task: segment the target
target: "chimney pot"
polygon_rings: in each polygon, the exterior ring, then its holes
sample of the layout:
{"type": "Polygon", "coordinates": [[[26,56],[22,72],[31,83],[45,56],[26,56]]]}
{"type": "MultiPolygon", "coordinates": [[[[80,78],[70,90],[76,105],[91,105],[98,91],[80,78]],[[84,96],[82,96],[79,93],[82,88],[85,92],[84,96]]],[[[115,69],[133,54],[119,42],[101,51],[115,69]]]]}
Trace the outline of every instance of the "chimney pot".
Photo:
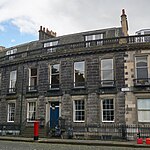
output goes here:
{"type": "Polygon", "coordinates": [[[122,15],[125,15],[125,9],[122,9],[122,15]]]}
{"type": "Polygon", "coordinates": [[[40,31],[42,31],[42,26],[40,26],[40,31]]]}

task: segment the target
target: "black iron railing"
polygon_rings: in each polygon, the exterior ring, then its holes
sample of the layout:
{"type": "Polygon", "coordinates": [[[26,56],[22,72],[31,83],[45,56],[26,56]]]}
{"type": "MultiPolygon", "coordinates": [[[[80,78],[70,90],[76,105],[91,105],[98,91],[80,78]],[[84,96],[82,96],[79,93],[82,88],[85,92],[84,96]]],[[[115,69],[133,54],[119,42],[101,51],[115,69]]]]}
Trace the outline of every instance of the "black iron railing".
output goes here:
{"type": "Polygon", "coordinates": [[[116,86],[115,81],[116,80],[102,80],[100,81],[100,85],[101,89],[103,87],[115,87],[116,86]]]}
{"type": "Polygon", "coordinates": [[[80,88],[78,89],[86,88],[86,82],[74,82],[73,84],[73,88],[77,89],[80,88]]]}
{"type": "Polygon", "coordinates": [[[150,125],[135,125],[117,124],[100,124],[98,125],[88,126],[86,125],[82,126],[80,125],[76,126],[72,126],[73,128],[73,132],[74,136],[78,138],[82,137],[83,139],[83,136],[86,137],[98,139],[105,140],[136,140],[140,134],[140,137],[145,138],[150,137],[150,125]]]}
{"type": "Polygon", "coordinates": [[[10,135],[17,136],[20,134],[20,124],[12,123],[1,123],[0,126],[0,135],[4,135],[2,136],[6,135],[10,135]]]}
{"type": "Polygon", "coordinates": [[[16,92],[16,88],[8,88],[7,93],[10,94],[15,94],[16,92]]]}
{"type": "Polygon", "coordinates": [[[134,86],[141,87],[149,87],[150,85],[150,78],[137,78],[139,79],[134,79],[133,82],[134,82],[134,86]]]}
{"type": "Polygon", "coordinates": [[[27,86],[27,92],[37,92],[38,90],[38,86],[27,86]]]}
{"type": "Polygon", "coordinates": [[[60,90],[60,84],[49,84],[48,86],[48,90],[60,90]]]}

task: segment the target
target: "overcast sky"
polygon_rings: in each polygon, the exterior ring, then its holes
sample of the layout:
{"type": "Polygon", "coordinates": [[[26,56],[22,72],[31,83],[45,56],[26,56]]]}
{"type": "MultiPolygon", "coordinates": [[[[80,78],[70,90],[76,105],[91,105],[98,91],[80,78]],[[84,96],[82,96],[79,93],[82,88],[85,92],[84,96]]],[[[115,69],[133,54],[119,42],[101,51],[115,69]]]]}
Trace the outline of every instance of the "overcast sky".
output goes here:
{"type": "Polygon", "coordinates": [[[120,27],[120,20],[121,10],[124,8],[126,12],[128,20],[129,28],[129,35],[134,34],[138,30],[148,28],[150,28],[150,0],[0,0],[0,45],[8,47],[18,44],[24,43],[28,41],[38,40],[38,31],[41,25],[52,30],[57,33],[57,36],[67,34],[85,31],[90,30],[101,29],[111,27],[120,27]]]}

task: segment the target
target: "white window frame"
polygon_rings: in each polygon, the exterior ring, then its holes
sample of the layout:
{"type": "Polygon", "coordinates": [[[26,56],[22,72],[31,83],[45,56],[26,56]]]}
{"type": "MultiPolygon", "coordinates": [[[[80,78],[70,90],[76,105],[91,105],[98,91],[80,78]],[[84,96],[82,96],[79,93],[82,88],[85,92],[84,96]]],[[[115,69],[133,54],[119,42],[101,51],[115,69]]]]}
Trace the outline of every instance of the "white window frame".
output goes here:
{"type": "MultiPolygon", "coordinates": [[[[93,46],[91,44],[91,41],[98,40],[100,40],[104,38],[104,33],[97,33],[99,34],[95,34],[87,35],[85,36],[86,46],[87,47],[93,46]],[[89,42],[88,43],[88,41],[89,41],[89,42]]],[[[102,45],[103,43],[103,41],[97,41],[96,45],[102,45]]]]}
{"type": "Polygon", "coordinates": [[[56,88],[52,88],[52,76],[59,75],[59,86],[60,84],[60,64],[54,64],[52,65],[50,65],[50,88],[54,89],[56,88]],[[58,65],[59,71],[59,73],[52,73],[52,66],[56,66],[55,65],[58,65]]]}
{"type": "Polygon", "coordinates": [[[109,86],[113,86],[114,84],[114,62],[113,58],[108,58],[106,59],[101,59],[101,85],[103,86],[107,86],[105,87],[109,86]],[[111,62],[112,68],[107,68],[109,69],[105,68],[107,69],[102,68],[102,62],[104,61],[108,61],[106,60],[111,60],[111,62]],[[103,72],[105,72],[106,71],[111,71],[112,75],[112,76],[110,80],[105,80],[105,78],[103,72]],[[108,81],[108,83],[112,81],[112,84],[107,84],[108,81]],[[104,81],[107,83],[102,83],[104,81]]]}
{"type": "MultiPolygon", "coordinates": [[[[140,68],[147,68],[147,71],[149,74],[149,70],[148,67],[149,69],[148,56],[144,56],[146,55],[142,56],[136,56],[135,59],[135,71],[136,79],[138,79],[137,74],[137,69],[140,68]],[[140,57],[145,57],[147,60],[146,64],[147,62],[147,67],[137,67],[137,58],[139,58],[140,57]]],[[[147,77],[148,79],[148,74],[147,77]]]]}
{"type": "Polygon", "coordinates": [[[16,88],[17,74],[17,70],[13,70],[15,71],[11,71],[10,74],[9,88],[9,92],[11,92],[9,93],[16,92],[12,90],[16,88]]]}
{"type": "Polygon", "coordinates": [[[27,101],[27,122],[34,122],[36,120],[37,106],[37,102],[34,100],[31,100],[27,101]],[[29,116],[30,118],[30,113],[34,113],[36,115],[34,117],[36,118],[34,120],[30,120],[29,116]],[[35,106],[35,110],[28,110],[30,109],[30,105],[32,102],[35,106]]]}
{"type": "MultiPolygon", "coordinates": [[[[74,88],[82,88],[82,87],[85,87],[85,82],[86,82],[86,75],[85,75],[85,61],[76,61],[76,62],[74,62],[74,88]],[[83,66],[82,66],[83,67],[83,70],[80,70],[81,73],[83,73],[83,76],[84,76],[84,86],[76,86],[76,83],[78,83],[78,82],[76,82],[76,77],[75,77],[75,69],[78,69],[78,68],[75,68],[75,66],[77,63],[83,63],[83,66]]],[[[80,82],[79,82],[80,83],[80,82]]]]}
{"type": "Polygon", "coordinates": [[[51,47],[53,46],[57,46],[58,44],[58,40],[54,40],[56,41],[52,41],[46,42],[44,44],[44,48],[50,47],[52,48],[48,48],[47,51],[48,52],[56,52],[56,47],[51,47]]]}
{"type": "MultiPolygon", "coordinates": [[[[111,122],[115,122],[115,99],[113,98],[107,97],[109,98],[103,98],[101,101],[101,110],[102,118],[102,122],[111,122]],[[108,109],[109,112],[109,110],[114,112],[114,119],[112,121],[110,120],[104,120],[103,111],[104,111],[103,106],[103,101],[105,101],[106,100],[113,100],[113,109],[108,109]]],[[[107,109],[106,110],[107,112],[107,109]]]]}
{"type": "Polygon", "coordinates": [[[13,49],[6,51],[6,55],[10,57],[9,58],[9,60],[11,60],[15,58],[14,54],[13,56],[9,56],[10,55],[17,53],[17,48],[13,49]]]}
{"type": "MultiPolygon", "coordinates": [[[[33,86],[33,85],[31,85],[31,80],[32,80],[31,78],[36,78],[37,81],[36,82],[37,82],[35,86],[37,87],[38,86],[38,68],[35,67],[29,68],[29,87],[31,87],[29,90],[29,91],[32,91],[37,89],[32,89],[32,87],[31,86],[33,86]],[[37,70],[37,73],[36,76],[31,76],[31,69],[36,69],[37,70]]],[[[34,87],[33,88],[34,88],[34,87]]]]}
{"type": "Polygon", "coordinates": [[[74,100],[73,103],[73,121],[75,122],[84,123],[85,121],[85,100],[83,99],[77,99],[79,100],[74,100]],[[76,102],[78,101],[83,101],[84,103],[84,110],[80,109],[82,110],[76,110],[76,102]],[[84,112],[84,120],[76,120],[76,112],[78,111],[82,112],[80,111],[84,112]]]}
{"type": "Polygon", "coordinates": [[[15,102],[9,102],[8,105],[7,118],[7,122],[14,122],[15,120],[16,104],[15,102]],[[13,103],[14,107],[11,106],[13,103]],[[12,114],[13,116],[13,121],[12,118],[12,114]]]}
{"type": "Polygon", "coordinates": [[[149,108],[150,105],[150,98],[138,98],[137,101],[137,110],[138,118],[138,122],[140,122],[147,123],[145,122],[149,123],[150,122],[150,115],[142,115],[140,118],[140,114],[145,112],[146,113],[147,111],[147,114],[150,114],[150,106],[149,108]],[[148,108],[143,108],[140,106],[138,105],[140,105],[139,102],[140,100],[141,102],[144,101],[149,101],[146,105],[147,107],[148,108]],[[145,116],[149,117],[149,120],[143,120],[145,119],[144,116],[145,116]]]}

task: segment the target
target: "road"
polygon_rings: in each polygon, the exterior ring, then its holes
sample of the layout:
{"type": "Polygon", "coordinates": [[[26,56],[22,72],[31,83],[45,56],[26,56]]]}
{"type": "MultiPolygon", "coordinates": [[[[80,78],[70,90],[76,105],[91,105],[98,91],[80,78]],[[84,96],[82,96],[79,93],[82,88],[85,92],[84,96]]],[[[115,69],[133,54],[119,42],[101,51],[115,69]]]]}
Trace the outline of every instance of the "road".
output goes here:
{"type": "MultiPolygon", "coordinates": [[[[138,148],[131,148],[123,147],[125,148],[121,147],[115,147],[101,146],[97,146],[81,145],[76,145],[60,144],[56,144],[44,143],[40,143],[24,142],[20,142],[4,141],[0,141],[0,150],[137,150],[138,148]]],[[[149,150],[149,148],[143,148],[144,150],[149,150]]],[[[141,148],[140,148],[138,149],[141,150],[143,149],[141,148]]]]}

